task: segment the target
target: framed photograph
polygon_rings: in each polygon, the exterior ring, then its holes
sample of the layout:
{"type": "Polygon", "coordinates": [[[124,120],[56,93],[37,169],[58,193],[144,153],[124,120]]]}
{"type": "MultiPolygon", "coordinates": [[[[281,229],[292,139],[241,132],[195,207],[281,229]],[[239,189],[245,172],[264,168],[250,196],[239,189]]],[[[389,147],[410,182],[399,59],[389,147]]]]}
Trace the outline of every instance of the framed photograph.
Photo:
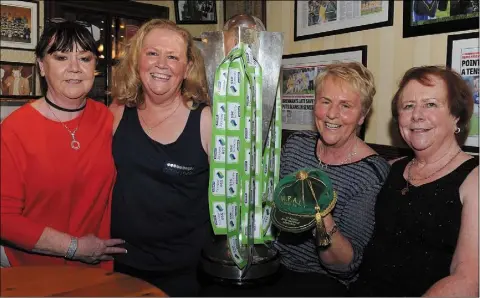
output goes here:
{"type": "Polygon", "coordinates": [[[464,150],[470,152],[478,152],[479,148],[479,77],[480,73],[479,68],[480,59],[479,44],[479,37],[478,33],[465,33],[467,34],[449,35],[447,41],[447,54],[446,65],[461,74],[462,78],[466,81],[471,88],[474,96],[474,108],[470,124],[470,129],[468,137],[464,145],[464,150]]]}
{"type": "MultiPolygon", "coordinates": [[[[367,66],[367,46],[353,47],[313,52],[288,55],[282,56],[282,65],[280,77],[281,81],[282,121],[283,129],[288,130],[316,130],[313,111],[315,100],[315,88],[314,83],[316,77],[326,65],[336,62],[342,62],[355,61],[367,66]]],[[[365,133],[365,125],[363,125],[358,134],[363,140],[365,133]]]]}
{"type": "Polygon", "coordinates": [[[12,99],[16,98],[21,99],[26,99],[39,98],[35,94],[35,83],[36,65],[32,63],[26,63],[12,62],[0,61],[1,90],[0,95],[1,98],[8,98],[12,99]]]}
{"type": "Polygon", "coordinates": [[[2,1],[0,5],[1,11],[1,22],[0,43],[0,47],[3,48],[29,50],[33,51],[37,43],[38,35],[38,22],[39,18],[38,7],[38,2],[34,1],[2,1]]]}
{"type": "Polygon", "coordinates": [[[174,0],[174,4],[176,20],[176,24],[217,24],[216,1],[214,0],[188,0],[182,1],[178,0],[174,0]]]}
{"type": "Polygon", "coordinates": [[[427,35],[467,30],[479,28],[479,0],[412,0],[410,1],[403,1],[403,37],[410,37],[427,35]]]}
{"type": "Polygon", "coordinates": [[[234,1],[230,0],[223,0],[224,12],[224,22],[228,21],[232,17],[238,14],[246,14],[254,16],[261,20],[266,29],[267,24],[266,21],[266,0],[238,0],[234,1]]]}
{"type": "Polygon", "coordinates": [[[393,25],[393,19],[394,5],[393,0],[376,1],[371,0],[353,1],[334,1],[312,0],[307,1],[299,0],[295,0],[294,19],[294,39],[295,41],[334,35],[376,28],[393,25]]]}
{"type": "Polygon", "coordinates": [[[0,94],[0,122],[1,122],[9,115],[14,111],[19,108],[25,104],[34,100],[35,99],[19,99],[13,100],[10,98],[3,98],[0,94]]]}

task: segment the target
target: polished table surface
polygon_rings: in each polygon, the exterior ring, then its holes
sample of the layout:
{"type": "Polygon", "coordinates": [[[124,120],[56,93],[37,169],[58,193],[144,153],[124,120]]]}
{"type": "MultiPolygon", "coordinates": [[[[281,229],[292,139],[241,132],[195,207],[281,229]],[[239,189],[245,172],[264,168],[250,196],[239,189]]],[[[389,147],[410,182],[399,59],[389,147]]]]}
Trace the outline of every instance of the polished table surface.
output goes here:
{"type": "Polygon", "coordinates": [[[66,266],[51,266],[45,267],[37,266],[25,266],[23,267],[0,268],[0,276],[1,296],[89,296],[151,296],[168,297],[165,293],[151,284],[143,281],[123,274],[105,271],[101,269],[66,266]]]}

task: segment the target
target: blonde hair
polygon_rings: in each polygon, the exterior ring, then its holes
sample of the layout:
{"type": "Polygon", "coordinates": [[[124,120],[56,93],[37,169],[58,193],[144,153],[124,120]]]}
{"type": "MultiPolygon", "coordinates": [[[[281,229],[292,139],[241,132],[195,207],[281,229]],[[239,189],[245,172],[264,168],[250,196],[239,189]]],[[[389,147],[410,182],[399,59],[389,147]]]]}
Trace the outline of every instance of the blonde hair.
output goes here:
{"type": "Polygon", "coordinates": [[[152,19],[141,26],[134,36],[126,46],[124,54],[118,65],[114,67],[112,97],[120,104],[125,104],[128,106],[138,106],[144,103],[143,88],[138,69],[139,57],[143,42],[148,33],[153,30],[159,28],[163,28],[171,30],[181,35],[187,45],[187,61],[192,65],[186,77],[182,83],[181,89],[181,93],[186,101],[193,101],[194,105],[201,103],[209,104],[210,102],[208,94],[207,83],[203,58],[195,45],[191,34],[186,30],[177,26],[174,22],[164,19],[152,19]]]}
{"type": "Polygon", "coordinates": [[[367,68],[360,63],[356,62],[342,62],[340,63],[335,63],[327,65],[320,74],[318,74],[315,80],[315,91],[323,86],[323,84],[326,78],[340,79],[350,84],[356,92],[358,92],[360,96],[363,116],[367,115],[371,107],[376,90],[373,75],[367,68]]]}

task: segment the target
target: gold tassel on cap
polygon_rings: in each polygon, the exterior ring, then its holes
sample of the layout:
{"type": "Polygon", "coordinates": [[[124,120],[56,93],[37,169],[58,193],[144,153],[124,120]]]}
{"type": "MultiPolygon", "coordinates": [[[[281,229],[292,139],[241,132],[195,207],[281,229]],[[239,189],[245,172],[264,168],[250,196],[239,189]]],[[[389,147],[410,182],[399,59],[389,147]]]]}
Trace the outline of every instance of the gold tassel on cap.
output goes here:
{"type": "Polygon", "coordinates": [[[316,221],[316,246],[319,247],[325,247],[331,244],[331,238],[326,231],[325,225],[324,224],[323,219],[320,213],[319,207],[317,205],[316,209],[316,213],[315,217],[316,221]]]}

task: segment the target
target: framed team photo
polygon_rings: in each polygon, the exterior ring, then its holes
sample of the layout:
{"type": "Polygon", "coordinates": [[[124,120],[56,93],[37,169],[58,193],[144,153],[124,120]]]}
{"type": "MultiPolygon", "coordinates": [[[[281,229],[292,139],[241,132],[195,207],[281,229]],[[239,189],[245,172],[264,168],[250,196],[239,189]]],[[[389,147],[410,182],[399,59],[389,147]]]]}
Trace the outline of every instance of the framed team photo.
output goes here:
{"type": "Polygon", "coordinates": [[[0,47],[3,48],[29,50],[33,51],[37,43],[38,35],[38,21],[39,17],[38,8],[38,2],[34,1],[0,1],[0,8],[1,14],[0,47]]]}
{"type": "Polygon", "coordinates": [[[473,0],[453,1],[447,0],[412,0],[408,1],[403,1],[404,12],[403,17],[403,37],[410,37],[461,31],[479,28],[479,0],[473,0]]]}
{"type": "Polygon", "coordinates": [[[217,24],[216,0],[191,0],[185,1],[175,0],[174,3],[175,8],[176,24],[217,24]]]}

